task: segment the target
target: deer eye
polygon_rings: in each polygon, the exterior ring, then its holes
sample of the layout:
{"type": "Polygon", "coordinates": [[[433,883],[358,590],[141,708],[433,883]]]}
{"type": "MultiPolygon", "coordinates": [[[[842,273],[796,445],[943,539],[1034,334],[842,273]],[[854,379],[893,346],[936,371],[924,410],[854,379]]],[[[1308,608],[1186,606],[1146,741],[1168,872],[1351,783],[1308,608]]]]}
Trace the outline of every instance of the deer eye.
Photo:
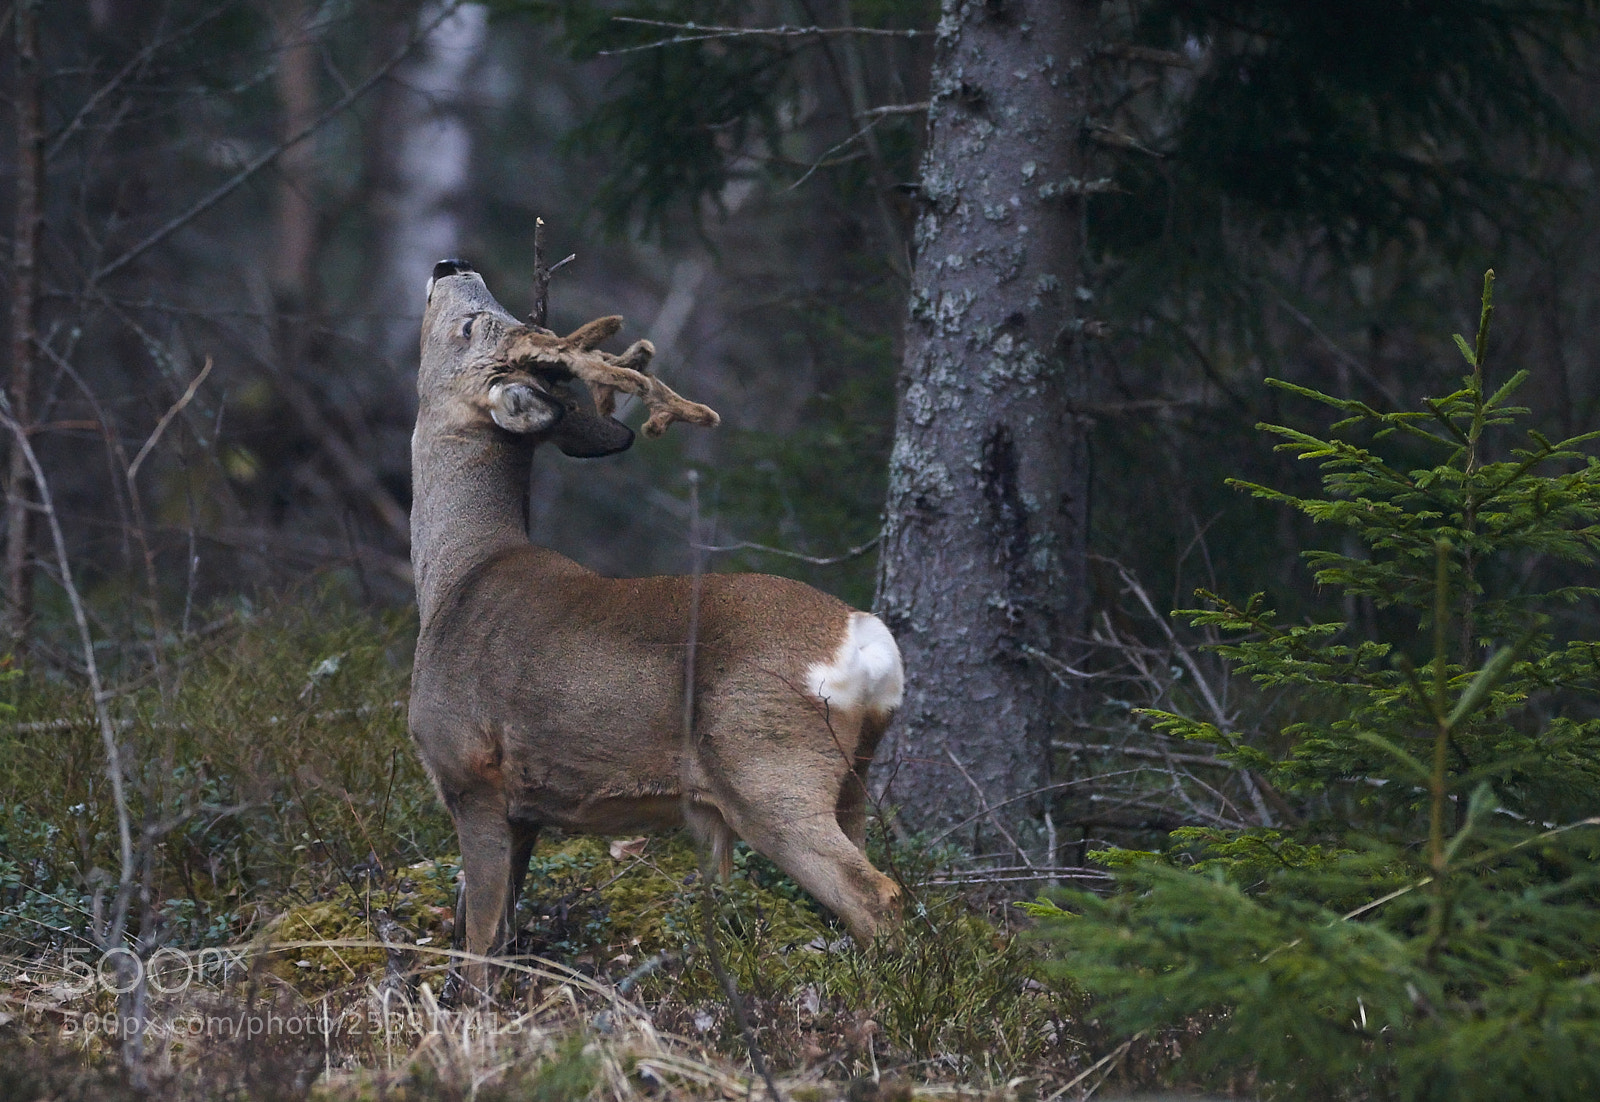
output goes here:
{"type": "Polygon", "coordinates": [[[460,336],[464,339],[470,339],[477,315],[470,315],[461,323],[460,330],[460,336]]]}

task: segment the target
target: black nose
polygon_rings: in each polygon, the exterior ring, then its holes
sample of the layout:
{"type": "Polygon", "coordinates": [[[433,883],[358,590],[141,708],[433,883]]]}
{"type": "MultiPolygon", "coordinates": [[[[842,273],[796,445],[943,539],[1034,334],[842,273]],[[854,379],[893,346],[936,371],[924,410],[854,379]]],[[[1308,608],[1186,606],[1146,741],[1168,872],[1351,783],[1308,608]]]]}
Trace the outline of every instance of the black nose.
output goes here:
{"type": "Polygon", "coordinates": [[[474,270],[468,262],[458,259],[445,259],[436,264],[432,273],[432,279],[436,280],[454,275],[473,272],[474,270]]]}

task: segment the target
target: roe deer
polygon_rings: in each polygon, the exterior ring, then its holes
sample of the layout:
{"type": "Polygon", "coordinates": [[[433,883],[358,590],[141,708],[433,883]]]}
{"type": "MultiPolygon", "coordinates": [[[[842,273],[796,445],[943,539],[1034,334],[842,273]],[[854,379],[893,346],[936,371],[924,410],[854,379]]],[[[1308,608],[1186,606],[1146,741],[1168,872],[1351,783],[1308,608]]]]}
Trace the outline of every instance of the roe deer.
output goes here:
{"type": "MultiPolygon", "coordinates": [[[[420,617],[409,713],[410,732],[458,830],[465,885],[462,928],[468,953],[488,957],[502,948],[539,827],[607,834],[687,826],[726,876],[733,834],[767,856],[838,916],[863,944],[898,916],[898,888],[864,856],[866,774],[873,752],[903,692],[899,650],[882,622],[804,584],[772,576],[709,574],[699,580],[691,720],[685,721],[686,663],[694,589],[689,577],[607,578],[527,540],[525,512],[532,454],[546,440],[571,456],[602,457],[630,447],[634,433],[610,416],[617,391],[638,395],[651,411],[643,432],[656,437],[675,419],[712,427],[719,417],[644,373],[654,349],[642,340],[617,357],[594,348],[621,326],[618,318],[597,318],[564,339],[519,322],[502,308],[468,264],[446,260],[435,267],[423,321],[413,462],[412,556],[420,617]],[[588,386],[594,412],[567,390],[576,381],[588,386]]],[[[480,996],[488,973],[480,963],[465,970],[480,996]]]]}

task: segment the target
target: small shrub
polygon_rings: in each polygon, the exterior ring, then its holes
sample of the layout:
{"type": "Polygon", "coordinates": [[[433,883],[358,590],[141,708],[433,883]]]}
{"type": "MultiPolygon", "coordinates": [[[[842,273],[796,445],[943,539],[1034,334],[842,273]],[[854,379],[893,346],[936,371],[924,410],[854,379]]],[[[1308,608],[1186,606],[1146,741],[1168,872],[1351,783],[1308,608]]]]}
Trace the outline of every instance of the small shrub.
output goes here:
{"type": "Polygon", "coordinates": [[[1214,744],[1220,755],[1266,776],[1309,812],[1305,820],[1277,830],[1179,832],[1164,853],[1114,857],[1121,890],[1107,900],[1081,894],[1040,906],[1046,938],[1063,952],[1056,970],[1080,978],[1122,1029],[1153,1030],[1206,1022],[1194,1060],[1214,1072],[1255,1069],[1263,1093],[1286,1098],[1585,1099],[1600,1096],[1600,944],[1600,821],[1592,813],[1600,778],[1600,643],[1563,636],[1563,609],[1597,594],[1591,583],[1600,559],[1600,462],[1588,451],[1600,432],[1553,442],[1536,431],[1509,435],[1526,411],[1510,403],[1522,373],[1491,391],[1484,376],[1493,273],[1489,273],[1476,343],[1456,338],[1471,370],[1460,389],[1414,413],[1385,413],[1299,387],[1286,388],[1346,413],[1326,437],[1269,425],[1287,449],[1321,464],[1325,497],[1299,499],[1256,484],[1244,488],[1354,533],[1363,553],[1308,552],[1319,585],[1374,603],[1394,630],[1379,639],[1359,639],[1345,622],[1278,625],[1260,595],[1240,605],[1207,593],[1211,607],[1187,614],[1238,639],[1218,649],[1257,682],[1293,696],[1297,719],[1268,737],[1288,739],[1289,754],[1276,760],[1242,734],[1172,713],[1149,713],[1166,732],[1214,744]]]}

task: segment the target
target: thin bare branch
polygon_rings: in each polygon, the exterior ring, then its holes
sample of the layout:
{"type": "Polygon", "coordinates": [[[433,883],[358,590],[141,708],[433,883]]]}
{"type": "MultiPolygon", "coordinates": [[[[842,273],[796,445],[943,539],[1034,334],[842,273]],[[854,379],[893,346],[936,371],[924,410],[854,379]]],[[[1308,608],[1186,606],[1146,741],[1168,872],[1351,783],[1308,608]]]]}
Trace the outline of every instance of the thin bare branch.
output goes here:
{"type": "Polygon", "coordinates": [[[1310,317],[1293,305],[1285,295],[1274,290],[1273,294],[1281,307],[1296,321],[1304,327],[1339,359],[1351,368],[1379,394],[1383,397],[1392,409],[1403,408],[1404,403],[1392,389],[1375,375],[1365,363],[1347,350],[1319,327],[1310,317]]]}
{"type": "Polygon", "coordinates": [[[1142,586],[1124,566],[1114,560],[1100,559],[1115,568],[1124,583],[1144,608],[1152,620],[1157,623],[1180,660],[1192,675],[1199,691],[1203,697],[1214,721],[1220,726],[1225,726],[1230,721],[1226,711],[1190,652],[1179,640],[1169,624],[1168,619],[1157,612],[1151,599],[1142,586]]]}
{"type": "Polygon", "coordinates": [[[881,541],[881,535],[837,555],[821,557],[808,555],[785,549],[748,541],[740,541],[724,545],[710,545],[694,544],[694,550],[711,553],[733,552],[744,550],[752,550],[784,557],[814,565],[832,565],[852,560],[877,547],[881,541]]]}
{"type": "Polygon", "coordinates": [[[982,810],[992,825],[1013,848],[1024,864],[1030,868],[1034,867],[1033,862],[1024,849],[1007,829],[1003,822],[990,806],[982,788],[951,750],[946,748],[946,755],[972,787],[980,803],[982,810]]]}
{"type": "Polygon", "coordinates": [[[1232,762],[1212,756],[1169,751],[1108,743],[1092,743],[1064,740],[1054,740],[1051,744],[1053,749],[1075,751],[1115,754],[1130,757],[1166,760],[1175,762],[1242,771],[1242,767],[1232,762]]]}
{"type": "Polygon", "coordinates": [[[72,574],[69,556],[48,480],[30,441],[25,427],[16,419],[8,396],[0,391],[0,421],[13,438],[14,444],[28,465],[50,533],[59,571],[59,580],[67,596],[77,630],[106,759],[106,774],[111,787],[118,832],[120,869],[115,915],[105,940],[120,944],[127,902],[136,874],[131,825],[115,725],[111,717],[97,662],[94,642],[85,608],[72,574]]]}
{"type": "Polygon", "coordinates": [[[1174,68],[1194,68],[1194,61],[1184,53],[1131,44],[1119,43],[1105,45],[1095,51],[1097,56],[1112,58],[1174,68]]]}
{"type": "Polygon", "coordinates": [[[910,29],[871,28],[854,26],[832,27],[811,26],[799,27],[785,25],[751,28],[721,25],[701,25],[691,22],[681,23],[626,16],[613,16],[613,22],[647,26],[680,32],[672,37],[640,45],[598,51],[598,56],[616,56],[676,45],[719,39],[750,38],[788,39],[793,38],[820,38],[842,36],[878,37],[909,39],[926,36],[932,32],[910,29]]]}
{"type": "Polygon", "coordinates": [[[288,150],[312,136],[343,113],[384,79],[461,6],[466,0],[447,0],[435,15],[407,38],[406,42],[364,79],[301,129],[252,159],[227,180],[114,259],[93,272],[88,281],[89,285],[98,284],[124,268],[227,198],[288,150]]]}
{"type": "Polygon", "coordinates": [[[1112,772],[1045,785],[992,805],[986,804],[980,811],[957,822],[927,841],[926,846],[933,846],[967,825],[1006,806],[1040,795],[1057,792],[1084,785],[1098,783],[1110,778],[1146,773],[1148,769],[1140,768],[1112,772]]]}
{"type": "Polygon", "coordinates": [[[152,432],[128,466],[126,476],[130,484],[135,479],[142,463],[156,445],[171,422],[193,399],[196,393],[213,368],[213,360],[208,356],[202,370],[188,386],[182,395],[161,417],[152,432]]]}
{"type": "Polygon", "coordinates": [[[203,12],[198,18],[167,37],[155,39],[131,57],[119,71],[88,96],[75,114],[50,141],[44,157],[47,162],[55,159],[72,136],[80,130],[90,115],[133,75],[139,71],[164,49],[194,35],[207,24],[214,21],[230,10],[239,6],[236,2],[215,4],[203,12]]]}
{"type": "Polygon", "coordinates": [[[829,160],[835,153],[858,140],[865,139],[884,116],[879,116],[870,119],[865,125],[845,139],[831,147],[809,166],[805,172],[784,191],[793,191],[802,185],[822,167],[834,163],[829,160]]]}
{"type": "Polygon", "coordinates": [[[871,118],[900,115],[905,115],[925,113],[931,104],[927,101],[910,103],[886,105],[867,109],[856,113],[855,118],[871,118]]]}

